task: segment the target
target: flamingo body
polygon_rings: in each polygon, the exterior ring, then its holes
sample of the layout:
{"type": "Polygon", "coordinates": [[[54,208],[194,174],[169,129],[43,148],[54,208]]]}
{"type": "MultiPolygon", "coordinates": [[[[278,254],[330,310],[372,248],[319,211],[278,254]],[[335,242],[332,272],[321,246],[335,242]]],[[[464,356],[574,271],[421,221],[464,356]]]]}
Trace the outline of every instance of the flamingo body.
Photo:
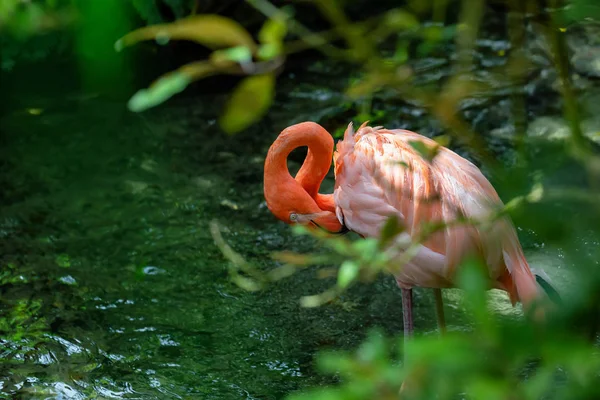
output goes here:
{"type": "MultiPolygon", "coordinates": [[[[399,258],[411,242],[418,236],[425,222],[450,222],[460,218],[485,220],[503,204],[491,184],[476,166],[445,147],[440,146],[437,155],[431,160],[427,160],[411,145],[411,141],[419,141],[429,147],[438,145],[432,140],[416,133],[405,130],[391,130],[369,127],[363,124],[355,134],[351,123],[334,151],[333,137],[323,128],[314,122],[304,122],[286,128],[271,146],[265,161],[264,180],[264,192],[268,207],[276,217],[287,223],[321,227],[331,232],[339,232],[346,228],[366,237],[378,237],[383,226],[389,217],[394,215],[404,228],[389,247],[399,258]],[[295,178],[289,174],[286,162],[291,150],[308,145],[307,157],[295,178]],[[332,157],[334,162],[335,185],[333,194],[319,194],[320,184],[330,169],[332,157]]],[[[456,268],[467,255],[474,254],[486,261],[491,287],[505,290],[513,303],[521,300],[527,308],[539,295],[535,278],[526,261],[514,227],[506,215],[485,227],[468,224],[452,224],[428,237],[421,243],[415,256],[394,275],[403,292],[404,316],[412,332],[411,299],[411,288],[415,286],[438,289],[455,286],[456,268]]]]}
{"type": "MultiPolygon", "coordinates": [[[[367,237],[377,237],[388,217],[394,214],[407,230],[396,239],[396,244],[415,238],[424,223],[454,221],[461,218],[484,220],[502,206],[502,202],[490,183],[475,165],[445,147],[441,147],[430,163],[411,145],[410,141],[420,141],[429,147],[438,146],[433,140],[409,131],[380,129],[363,126],[355,134],[350,126],[343,140],[339,142],[334,157],[336,178],[334,196],[337,217],[349,229],[367,237]]],[[[537,295],[537,286],[523,253],[515,230],[508,218],[504,217],[484,230],[468,224],[454,225],[434,234],[420,246],[417,255],[395,275],[399,286],[405,288],[415,287],[446,288],[454,286],[457,266],[469,254],[479,255],[485,260],[492,286],[507,291],[513,302],[523,299],[531,300],[537,295]]]]}

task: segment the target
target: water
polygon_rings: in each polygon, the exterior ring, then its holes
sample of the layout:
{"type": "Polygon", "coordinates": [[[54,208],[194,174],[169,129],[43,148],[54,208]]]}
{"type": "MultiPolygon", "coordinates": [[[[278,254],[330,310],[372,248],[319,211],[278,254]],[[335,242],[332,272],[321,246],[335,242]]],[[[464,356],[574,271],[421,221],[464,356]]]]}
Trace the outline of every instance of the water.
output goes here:
{"type": "MultiPolygon", "coordinates": [[[[21,93],[2,120],[2,209],[0,223],[2,263],[0,309],[4,314],[0,335],[0,398],[263,399],[279,399],[293,391],[335,382],[313,370],[313,356],[322,348],[354,348],[374,326],[396,335],[402,331],[401,296],[392,278],[382,277],[371,285],[358,285],[333,304],[315,309],[301,309],[298,298],[324,290],[333,281],[316,279],[313,270],[305,270],[260,292],[249,293],[228,281],[228,265],[210,237],[209,222],[218,219],[227,241],[251,263],[268,270],[277,264],[269,258],[269,252],[284,249],[309,252],[315,246],[309,239],[292,236],[287,226],[273,220],[262,198],[262,163],[268,147],[281,127],[317,116],[326,119],[344,112],[338,87],[342,87],[336,67],[315,65],[304,76],[295,71],[280,78],[278,103],[267,119],[244,134],[230,138],[218,132],[215,120],[223,96],[199,95],[172,100],[166,105],[141,116],[127,112],[123,103],[84,93],[56,93],[45,97],[34,91],[21,93]]],[[[560,258],[560,250],[544,244],[531,232],[521,232],[532,265],[544,268],[561,285],[569,285],[568,262],[560,258]]],[[[433,298],[428,290],[415,290],[415,326],[425,334],[434,334],[433,298]]],[[[381,107],[401,109],[402,121],[388,116],[391,126],[412,126],[432,133],[440,129],[416,107],[404,104],[381,107]]],[[[449,329],[468,329],[458,290],[445,291],[449,329]]],[[[520,319],[520,307],[513,308],[504,294],[492,290],[490,307],[500,314],[520,319]]],[[[488,118],[503,115],[484,106],[477,109],[488,118]]],[[[494,41],[481,46],[502,47],[494,41]]],[[[583,246],[598,246],[592,239],[583,246]]],[[[330,176],[324,187],[333,186],[330,176]]]]}
{"type": "MultiPolygon", "coordinates": [[[[85,398],[96,393],[106,398],[179,398],[189,396],[205,398],[281,398],[285,393],[326,381],[311,371],[313,353],[327,346],[351,346],[364,337],[366,326],[382,324],[388,313],[366,301],[373,289],[363,288],[360,297],[353,296],[362,319],[340,306],[308,311],[298,306],[299,296],[323,289],[324,284],[315,283],[312,274],[304,274],[262,293],[247,293],[228,281],[226,262],[214,245],[207,225],[215,217],[224,227],[225,238],[250,261],[270,268],[269,252],[283,248],[308,250],[311,244],[297,244],[285,226],[274,222],[262,200],[262,149],[267,141],[248,149],[249,139],[228,139],[211,131],[210,123],[192,107],[181,102],[149,116],[140,117],[123,112],[122,105],[95,98],[73,100],[74,112],[65,111],[65,103],[54,108],[52,99],[31,98],[32,108],[43,110],[37,116],[26,110],[17,110],[2,121],[9,131],[5,153],[7,163],[2,226],[5,260],[19,270],[18,281],[3,288],[2,305],[12,318],[26,313],[25,331],[18,335],[7,334],[3,341],[2,392],[8,398],[16,392],[24,397],[62,394],[64,398],[85,398]]],[[[390,280],[380,282],[379,291],[390,293],[398,313],[401,301],[390,280]]],[[[402,330],[399,317],[387,324],[393,332],[402,330]]]]}

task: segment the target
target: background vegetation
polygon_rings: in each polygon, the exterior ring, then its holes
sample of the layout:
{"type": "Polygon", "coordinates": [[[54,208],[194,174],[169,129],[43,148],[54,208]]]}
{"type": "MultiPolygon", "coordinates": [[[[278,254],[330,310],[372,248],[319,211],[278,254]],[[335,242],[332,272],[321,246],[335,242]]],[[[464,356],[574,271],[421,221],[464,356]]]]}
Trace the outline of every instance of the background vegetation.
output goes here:
{"type": "MultiPolygon", "coordinates": [[[[5,103],[16,104],[18,84],[8,82],[7,77],[44,81],[39,62],[67,69],[84,93],[100,93],[128,106],[130,112],[142,112],[205,92],[226,92],[228,98],[209,110],[206,119],[215,119],[222,134],[239,134],[240,147],[258,140],[243,134],[255,128],[266,146],[283,127],[307,118],[322,123],[338,137],[349,120],[406,128],[426,134],[478,163],[496,186],[523,239],[559,248],[569,273],[557,275],[563,301],[545,324],[533,324],[522,318],[504,318],[489,310],[483,280],[474,261],[465,263],[460,280],[466,317],[462,329],[452,329],[448,335],[418,335],[407,347],[396,337],[375,329],[358,348],[342,353],[324,352],[317,357],[317,370],[331,377],[330,386],[280,392],[294,399],[396,399],[402,381],[410,382],[405,398],[560,399],[599,398],[598,322],[600,283],[600,186],[600,124],[597,114],[600,50],[600,8],[593,0],[555,1],[408,1],[401,3],[385,1],[166,1],[31,1],[3,0],[0,4],[1,48],[5,103]],[[325,62],[345,78],[309,92],[331,101],[309,115],[294,110],[266,133],[263,124],[279,101],[283,105],[304,82],[291,83],[281,78],[290,71],[317,70],[325,62]]],[[[309,308],[344,301],[347,292],[391,268],[378,251],[379,242],[340,238],[295,238],[312,244],[302,253],[279,253],[272,262],[267,251],[256,254],[251,246],[235,241],[237,224],[221,216],[206,229],[225,256],[212,254],[221,268],[225,261],[231,279],[244,290],[261,291],[307,270],[324,279],[322,290],[297,300],[309,308]]],[[[23,232],[9,227],[16,221],[8,210],[1,229],[7,241],[0,278],[4,295],[0,325],[7,377],[0,388],[4,396],[43,396],[32,380],[28,386],[10,385],[15,365],[28,365],[27,357],[50,343],[49,335],[57,331],[53,309],[44,296],[29,295],[39,290],[62,293],[52,300],[62,316],[85,312],[84,293],[65,291],[63,280],[39,278],[40,271],[63,271],[75,264],[69,252],[55,254],[47,264],[26,259],[33,251],[26,242],[14,242],[23,232]]],[[[78,363],[77,377],[99,368],[82,356],[69,361],[78,363]]],[[[184,235],[171,238],[170,253],[190,244],[184,235]]],[[[20,193],[10,185],[2,198],[6,205],[14,204],[20,193]]],[[[145,262],[138,257],[132,270],[144,277],[145,262]]],[[[235,202],[221,202],[212,216],[224,209],[236,210],[235,202]]],[[[152,219],[155,211],[150,203],[138,217],[152,219]]],[[[231,176],[244,176],[242,167],[226,169],[231,176]]],[[[178,202],[178,195],[161,193],[169,201],[178,202]]],[[[29,107],[27,114],[42,113],[42,107],[29,107]]],[[[255,146],[256,156],[264,157],[264,147],[255,146]]],[[[101,396],[94,388],[88,388],[88,397],[101,396]]],[[[400,318],[392,309],[389,318],[400,318]]],[[[111,280],[106,288],[119,286],[111,280]]],[[[127,221],[125,214],[114,221],[127,221]]],[[[116,131],[124,120],[116,120],[116,131]]]]}

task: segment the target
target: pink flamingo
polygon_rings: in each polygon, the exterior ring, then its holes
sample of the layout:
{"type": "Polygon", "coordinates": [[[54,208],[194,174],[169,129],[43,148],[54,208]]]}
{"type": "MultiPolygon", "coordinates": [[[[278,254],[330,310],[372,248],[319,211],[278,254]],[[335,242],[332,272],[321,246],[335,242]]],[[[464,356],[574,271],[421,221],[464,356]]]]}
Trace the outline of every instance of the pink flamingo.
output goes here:
{"type": "MultiPolygon", "coordinates": [[[[405,229],[392,243],[400,258],[407,246],[419,233],[423,223],[453,221],[462,217],[477,219],[489,218],[502,203],[494,188],[475,165],[445,147],[439,146],[437,154],[431,161],[426,160],[409,142],[418,141],[430,148],[438,145],[435,141],[410,131],[367,127],[365,122],[355,133],[350,123],[335,152],[333,138],[324,128],[314,122],[304,122],[285,128],[269,149],[264,168],[264,193],[268,208],[279,219],[290,224],[302,224],[321,228],[333,233],[351,230],[365,237],[378,237],[389,216],[396,216],[405,229]],[[294,179],[290,174],[287,167],[287,157],[295,148],[308,146],[307,158],[294,179]],[[335,186],[333,194],[320,194],[319,188],[331,165],[333,157],[335,171],[335,186]]],[[[515,230],[508,217],[502,217],[485,229],[480,226],[461,224],[452,224],[433,234],[420,244],[416,253],[394,276],[401,289],[405,338],[411,337],[413,331],[412,308],[412,287],[434,288],[439,325],[444,330],[441,289],[455,286],[456,268],[467,254],[477,254],[487,263],[490,287],[501,289],[507,292],[513,305],[520,300],[527,310],[540,295],[535,278],[526,260],[515,230]]]]}

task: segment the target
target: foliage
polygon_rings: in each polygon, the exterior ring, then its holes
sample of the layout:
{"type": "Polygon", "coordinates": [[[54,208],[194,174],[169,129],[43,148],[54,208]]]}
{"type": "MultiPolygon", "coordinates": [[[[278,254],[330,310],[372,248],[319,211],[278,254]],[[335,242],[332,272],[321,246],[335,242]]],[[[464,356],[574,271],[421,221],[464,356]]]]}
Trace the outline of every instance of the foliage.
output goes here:
{"type": "MultiPolygon", "coordinates": [[[[19,62],[43,61],[53,56],[67,55],[71,47],[71,43],[79,41],[79,36],[85,35],[104,24],[114,25],[125,19],[128,20],[135,16],[150,24],[162,23],[172,19],[179,19],[194,13],[214,9],[219,10],[227,1],[218,2],[190,0],[131,0],[114,3],[94,0],[87,1],[79,0],[0,0],[0,48],[2,55],[1,70],[10,71],[19,62]],[[93,8],[100,14],[109,11],[116,21],[96,21],[96,17],[86,12],[93,8]],[[74,27],[79,27],[79,31],[73,36],[69,30],[74,27]]],[[[109,38],[113,33],[107,30],[98,38],[109,38]]],[[[99,59],[110,59],[115,57],[104,53],[99,59]]],[[[75,53],[90,51],[79,47],[75,53]]],[[[93,48],[97,51],[102,50],[103,46],[93,48]]],[[[123,33],[118,31],[117,37],[123,33]]]]}
{"type": "MultiPolygon", "coordinates": [[[[546,14],[538,2],[506,2],[510,12],[507,23],[512,42],[511,51],[497,50],[503,61],[492,76],[477,76],[473,49],[484,23],[483,0],[461,2],[459,21],[451,20],[450,9],[458,4],[447,1],[415,1],[360,22],[351,21],[340,3],[332,0],[315,1],[316,8],[331,24],[331,29],[317,34],[301,24],[287,8],[278,9],[265,0],[248,1],[267,17],[256,39],[236,21],[214,14],[193,14],[191,2],[173,1],[165,2],[179,20],[167,23],[159,14],[157,2],[133,1],[142,17],[153,25],[128,33],[114,45],[119,50],[143,40],[155,40],[161,46],[173,40],[193,40],[213,51],[208,59],[182,66],[134,95],[128,105],[133,112],[152,108],[187,88],[191,82],[218,74],[243,76],[219,120],[222,129],[230,133],[238,132],[259,120],[266,113],[274,98],[276,75],[290,54],[316,48],[328,57],[360,68],[361,74],[348,86],[347,97],[362,106],[358,119],[378,115],[370,109],[374,96],[383,93],[423,107],[447,129],[448,136],[437,139],[446,146],[449,137],[470,149],[495,177],[509,176],[511,183],[519,180],[518,168],[529,169],[523,125],[514,126],[514,142],[519,154],[516,168],[506,173],[481,136],[474,131],[464,117],[463,106],[470,101],[496,96],[499,81],[506,87],[524,85],[529,76],[530,64],[522,49],[525,15],[549,14],[542,31],[558,81],[564,114],[570,123],[570,135],[555,159],[566,154],[582,168],[590,187],[559,190],[544,185],[538,175],[523,178],[527,187],[488,220],[446,222],[486,224],[505,215],[534,214],[536,210],[557,202],[573,204],[586,209],[586,221],[574,220],[552,225],[557,231],[567,232],[578,223],[597,234],[599,158],[581,132],[576,98],[562,34],[571,27],[566,24],[595,15],[596,3],[590,0],[574,0],[565,13],[551,0],[552,10],[546,14]],[[448,81],[420,83],[420,68],[412,63],[413,55],[434,55],[454,43],[456,52],[452,67],[454,74],[448,81]]],[[[579,293],[570,293],[565,306],[556,312],[549,312],[546,323],[537,325],[530,322],[500,320],[486,310],[484,286],[477,260],[463,264],[461,284],[473,324],[466,329],[440,337],[417,337],[403,346],[398,339],[387,339],[375,331],[356,352],[320,355],[318,365],[322,372],[340,377],[340,385],[290,395],[291,399],[393,399],[404,382],[403,397],[414,398],[598,398],[598,362],[594,321],[597,316],[600,275],[594,268],[599,255],[597,250],[576,257],[579,293]]],[[[335,279],[329,291],[301,298],[301,305],[310,308],[327,304],[361,281],[369,282],[380,273],[389,273],[402,265],[391,265],[385,248],[403,229],[390,219],[381,240],[352,240],[346,237],[332,238],[311,231],[327,251],[319,254],[275,253],[274,258],[283,265],[266,272],[249,264],[222,239],[216,224],[211,225],[214,239],[230,262],[231,279],[243,289],[257,291],[308,266],[317,266],[319,277],[335,279]]],[[[0,28],[30,34],[49,22],[38,10],[55,10],[59,2],[33,2],[17,10],[17,0],[1,2],[0,28]]],[[[13,313],[1,321],[0,329],[14,332],[14,341],[30,335],[36,339],[47,322],[39,316],[39,302],[16,302],[13,313]]],[[[527,119],[522,90],[511,94],[514,106],[511,116],[519,123],[527,119]]],[[[426,236],[448,225],[428,225],[421,239],[406,244],[406,262],[414,255],[413,250],[426,236]]],[[[415,149],[432,161],[437,150],[415,145],[415,149]]],[[[84,34],[80,39],[82,49],[93,47],[84,34]]],[[[566,237],[565,248],[574,254],[575,247],[566,237]]],[[[68,259],[59,259],[59,263],[66,267],[68,259]]],[[[3,286],[16,283],[2,280],[3,286]]]]}
{"type": "Polygon", "coordinates": [[[273,100],[275,79],[274,70],[282,61],[281,55],[282,41],[286,32],[284,21],[284,14],[279,14],[265,23],[259,34],[259,46],[255,43],[251,35],[239,24],[234,20],[216,15],[197,15],[188,17],[169,24],[160,24],[139,29],[128,34],[115,43],[115,49],[118,51],[139,41],[153,39],[163,45],[174,39],[184,39],[194,41],[214,50],[208,60],[191,63],[158,79],[147,89],[141,90],[133,96],[129,103],[130,110],[138,112],[160,104],[175,94],[180,92],[193,81],[216,74],[251,75],[243,80],[234,91],[229,104],[219,121],[221,127],[228,133],[235,133],[255,122],[265,114],[273,100]]]}
{"type": "MultiPolygon", "coordinates": [[[[404,100],[420,104],[443,124],[450,135],[476,155],[495,176],[505,177],[511,173],[528,169],[523,126],[515,127],[515,140],[522,169],[507,171],[490,152],[482,137],[472,130],[460,111],[462,104],[474,98],[492,96],[498,79],[512,85],[523,84],[527,78],[529,60],[522,48],[524,13],[547,13],[548,19],[542,33],[558,78],[565,118],[570,122],[570,134],[566,148],[557,150],[556,157],[562,157],[565,150],[570,159],[584,168],[590,186],[583,190],[547,188],[543,183],[543,172],[526,176],[529,188],[508,202],[505,208],[481,221],[458,220],[424,226],[422,235],[409,243],[393,242],[402,229],[390,219],[381,240],[333,238],[321,232],[297,228],[295,232],[316,237],[326,249],[325,253],[313,254],[278,253],[273,256],[282,265],[266,273],[250,265],[221,238],[215,223],[212,236],[230,262],[233,281],[245,289],[260,290],[271,282],[291,276],[300,268],[316,266],[320,278],[336,278],[336,282],[325,292],[301,298],[301,306],[317,307],[331,302],[359,281],[370,281],[381,272],[392,272],[402,267],[402,262],[392,265],[387,243],[403,246],[404,263],[413,258],[415,250],[429,235],[451,224],[490,224],[498,218],[550,207],[559,202],[586,207],[587,221],[567,220],[554,226],[559,230],[578,224],[599,233],[592,221],[598,221],[600,158],[582,134],[563,33],[570,28],[566,21],[580,19],[596,6],[590,1],[575,1],[566,9],[559,9],[554,1],[548,11],[536,2],[506,2],[513,15],[508,17],[508,29],[513,51],[499,55],[506,58],[494,75],[487,78],[476,77],[473,50],[483,23],[484,1],[462,2],[460,19],[455,25],[443,26],[448,5],[445,1],[423,2],[418,9],[407,7],[386,11],[373,25],[366,21],[351,24],[342,7],[336,1],[319,1],[314,4],[335,28],[323,34],[299,33],[301,43],[285,42],[287,54],[299,47],[315,47],[332,57],[361,66],[364,74],[348,88],[347,95],[356,100],[371,98],[376,93],[393,91],[404,100]],[[455,40],[457,55],[453,64],[454,76],[438,85],[422,86],[408,54],[411,40],[420,42],[418,51],[425,54],[435,52],[438,44],[445,40],[455,40]],[[438,24],[422,24],[419,16],[431,12],[438,24]],[[395,51],[390,53],[376,46],[396,41],[395,51]],[[342,48],[329,42],[342,38],[348,47],[342,48]]],[[[357,351],[350,353],[322,354],[318,359],[319,370],[340,378],[340,385],[290,395],[289,399],[396,399],[402,385],[402,398],[428,399],[479,398],[485,399],[596,398],[600,395],[597,382],[600,365],[596,344],[597,294],[600,288],[600,278],[594,267],[598,251],[576,256],[579,294],[567,293],[568,299],[559,309],[544,304],[545,322],[501,320],[488,312],[484,293],[487,288],[478,260],[467,260],[459,269],[467,307],[472,318],[472,328],[439,337],[415,337],[402,347],[398,341],[386,339],[374,332],[357,351]]],[[[436,150],[415,145],[415,149],[430,161],[435,158],[436,150]]],[[[525,106],[513,109],[515,121],[526,121],[525,106]]],[[[523,92],[513,95],[514,104],[523,105],[523,92]]],[[[274,10],[263,2],[254,1],[263,10],[274,10]]],[[[574,246],[563,236],[563,244],[573,251],[574,246]]],[[[440,140],[445,146],[449,142],[446,137],[440,140]]]]}

